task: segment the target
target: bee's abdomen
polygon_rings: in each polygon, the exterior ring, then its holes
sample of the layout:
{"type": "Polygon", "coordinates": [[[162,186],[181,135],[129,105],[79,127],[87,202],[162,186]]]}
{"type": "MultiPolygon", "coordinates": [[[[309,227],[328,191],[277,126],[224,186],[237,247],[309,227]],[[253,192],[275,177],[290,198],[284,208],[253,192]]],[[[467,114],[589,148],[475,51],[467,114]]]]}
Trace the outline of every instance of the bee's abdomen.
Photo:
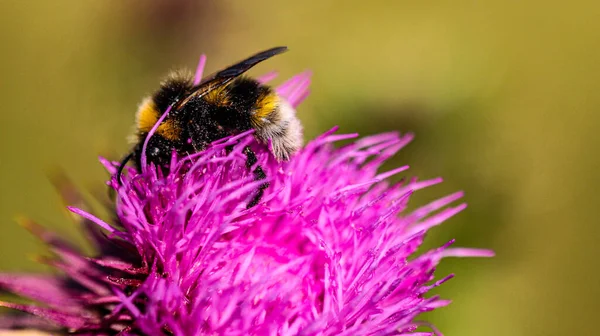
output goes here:
{"type": "Polygon", "coordinates": [[[255,126],[254,113],[256,103],[265,90],[269,90],[269,88],[263,86],[255,80],[250,78],[241,77],[235,80],[230,84],[223,88],[215,90],[205,97],[206,108],[210,110],[210,119],[213,119],[226,130],[233,133],[249,130],[255,126]]]}
{"type": "Polygon", "coordinates": [[[302,141],[302,127],[295,115],[295,111],[284,98],[280,97],[272,88],[261,84],[257,80],[246,78],[240,78],[233,83],[229,88],[228,92],[230,96],[229,101],[233,102],[242,115],[237,121],[247,123],[238,129],[242,130],[251,128],[255,129],[255,136],[265,144],[271,141],[273,150],[276,157],[280,160],[287,160],[295,152],[300,148],[302,141]]]}

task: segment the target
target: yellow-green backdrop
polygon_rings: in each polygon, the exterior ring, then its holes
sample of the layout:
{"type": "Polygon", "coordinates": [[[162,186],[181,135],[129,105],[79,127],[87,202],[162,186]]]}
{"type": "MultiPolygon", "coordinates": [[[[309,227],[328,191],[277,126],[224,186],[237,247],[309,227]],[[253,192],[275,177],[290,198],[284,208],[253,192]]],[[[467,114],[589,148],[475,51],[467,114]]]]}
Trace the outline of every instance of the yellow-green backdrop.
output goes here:
{"type": "Polygon", "coordinates": [[[462,188],[470,208],[430,234],[428,246],[436,246],[455,236],[458,245],[495,248],[498,257],[490,260],[472,259],[446,260],[439,270],[441,276],[454,271],[458,276],[437,291],[455,303],[426,316],[448,335],[596,335],[595,317],[600,313],[600,276],[597,241],[600,236],[598,212],[600,116],[600,8],[594,1],[409,1],[389,0],[217,1],[167,0],[160,1],[0,0],[0,269],[14,271],[42,270],[30,256],[44,252],[42,245],[12,219],[23,213],[75,240],[80,240],[48,178],[48,173],[63,168],[82,190],[99,190],[107,175],[96,160],[100,153],[116,159],[129,148],[124,138],[130,130],[136,105],[144,94],[150,92],[169,69],[181,66],[194,68],[201,52],[209,55],[208,70],[214,70],[264,48],[287,44],[291,51],[257,67],[252,74],[279,68],[282,78],[306,69],[314,70],[312,94],[299,111],[308,139],[337,124],[343,132],[359,132],[364,135],[387,130],[414,131],[417,139],[393,162],[411,164],[410,173],[424,178],[443,176],[446,182],[417,196],[414,202],[423,202],[462,188]]]}

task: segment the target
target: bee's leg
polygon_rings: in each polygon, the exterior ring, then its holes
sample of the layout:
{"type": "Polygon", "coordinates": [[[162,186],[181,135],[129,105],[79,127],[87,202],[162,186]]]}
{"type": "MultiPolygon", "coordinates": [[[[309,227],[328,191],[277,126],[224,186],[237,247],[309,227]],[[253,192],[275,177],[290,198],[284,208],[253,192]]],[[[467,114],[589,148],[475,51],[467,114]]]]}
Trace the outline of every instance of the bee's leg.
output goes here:
{"type": "MultiPolygon", "coordinates": [[[[134,150],[133,150],[125,156],[121,161],[117,169],[117,171],[115,175],[115,178],[119,186],[122,186],[123,184],[121,177],[122,177],[123,171],[128,162],[133,158],[134,154],[134,150]]],[[[108,193],[109,199],[114,199],[116,194],[114,189],[111,187],[108,188],[108,193]]]]}
{"type": "Polygon", "coordinates": [[[119,185],[122,185],[122,182],[121,177],[124,169],[127,164],[133,157],[135,153],[135,151],[133,150],[129,153],[122,159],[115,175],[117,175],[115,177],[119,185]]]}
{"type": "MultiPolygon", "coordinates": [[[[269,182],[263,182],[254,193],[254,195],[250,202],[248,203],[247,208],[251,208],[259,203],[264,193],[264,190],[269,186],[269,182]]],[[[256,155],[248,145],[244,150],[244,154],[246,154],[247,159],[246,166],[250,169],[258,161],[256,155]]],[[[267,177],[262,167],[259,164],[253,171],[255,181],[263,180],[267,177]]]]}

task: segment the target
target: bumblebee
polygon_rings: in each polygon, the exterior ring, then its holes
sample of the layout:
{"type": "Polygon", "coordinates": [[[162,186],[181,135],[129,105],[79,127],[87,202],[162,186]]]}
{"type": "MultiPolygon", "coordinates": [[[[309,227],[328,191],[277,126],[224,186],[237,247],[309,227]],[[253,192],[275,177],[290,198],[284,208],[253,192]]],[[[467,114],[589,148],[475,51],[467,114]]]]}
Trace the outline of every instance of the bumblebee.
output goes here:
{"type": "MultiPolygon", "coordinates": [[[[287,51],[287,47],[277,47],[260,52],[209,76],[201,80],[199,84],[194,85],[192,75],[185,72],[174,72],[163,81],[159,89],[152,95],[143,100],[137,111],[134,136],[134,146],[122,161],[117,174],[118,181],[125,165],[132,159],[140,172],[142,164],[142,154],[146,138],[150,135],[146,145],[145,156],[147,161],[166,171],[174,151],[179,155],[192,154],[203,150],[212,142],[225,137],[253,129],[255,138],[264,145],[271,142],[274,156],[281,161],[287,160],[302,145],[302,128],[293,108],[270,87],[262,84],[256,80],[242,75],[255,65],[278,54],[287,51]],[[149,134],[159,120],[161,120],[154,133],[149,134]]],[[[246,165],[250,169],[257,161],[257,157],[250,147],[245,147],[244,152],[247,157],[246,165]]],[[[260,200],[268,184],[263,182],[247,207],[255,206],[260,200]]],[[[253,172],[255,180],[261,180],[267,178],[261,166],[257,166],[253,172]]]]}

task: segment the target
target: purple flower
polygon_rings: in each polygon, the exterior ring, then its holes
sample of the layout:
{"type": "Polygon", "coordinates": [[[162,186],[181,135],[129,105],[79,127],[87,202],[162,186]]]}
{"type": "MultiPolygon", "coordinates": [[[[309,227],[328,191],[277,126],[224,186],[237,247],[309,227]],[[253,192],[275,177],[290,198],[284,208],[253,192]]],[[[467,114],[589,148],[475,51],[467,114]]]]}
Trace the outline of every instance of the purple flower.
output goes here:
{"type": "MultiPolygon", "coordinates": [[[[413,135],[389,133],[364,138],[338,148],[334,142],[354,138],[356,134],[338,135],[332,130],[310,142],[288,162],[277,162],[266,147],[257,143],[250,132],[217,141],[204,151],[188,157],[174,158],[166,176],[152,166],[146,166],[141,174],[129,168],[120,186],[114,177],[117,163],[102,160],[113,177],[108,184],[116,190],[115,219],[111,225],[77,207],[68,208],[78,216],[97,253],[94,257],[86,257],[77,247],[31,223],[27,225],[53,249],[54,257],[44,261],[63,271],[61,275],[0,274],[0,288],[41,303],[37,305],[6,303],[1,304],[30,314],[5,317],[0,325],[52,331],[61,330],[81,334],[222,335],[430,335],[438,332],[415,332],[417,314],[447,305],[449,301],[426,295],[428,291],[450,279],[452,274],[434,281],[435,267],[443,257],[493,256],[489,250],[451,248],[453,240],[438,249],[414,256],[429,229],[440,224],[465,208],[466,204],[450,205],[462,197],[462,191],[452,194],[409,212],[404,211],[413,192],[441,182],[440,178],[421,181],[413,179],[390,185],[388,178],[406,170],[407,166],[381,173],[378,168],[411,140],[413,135]],[[259,204],[249,209],[245,207],[262,181],[254,181],[242,150],[251,145],[271,184],[259,204]]],[[[293,77],[276,90],[295,107],[308,95],[309,73],[293,77]]],[[[62,192],[73,204],[81,201],[70,188],[62,192]]]]}

